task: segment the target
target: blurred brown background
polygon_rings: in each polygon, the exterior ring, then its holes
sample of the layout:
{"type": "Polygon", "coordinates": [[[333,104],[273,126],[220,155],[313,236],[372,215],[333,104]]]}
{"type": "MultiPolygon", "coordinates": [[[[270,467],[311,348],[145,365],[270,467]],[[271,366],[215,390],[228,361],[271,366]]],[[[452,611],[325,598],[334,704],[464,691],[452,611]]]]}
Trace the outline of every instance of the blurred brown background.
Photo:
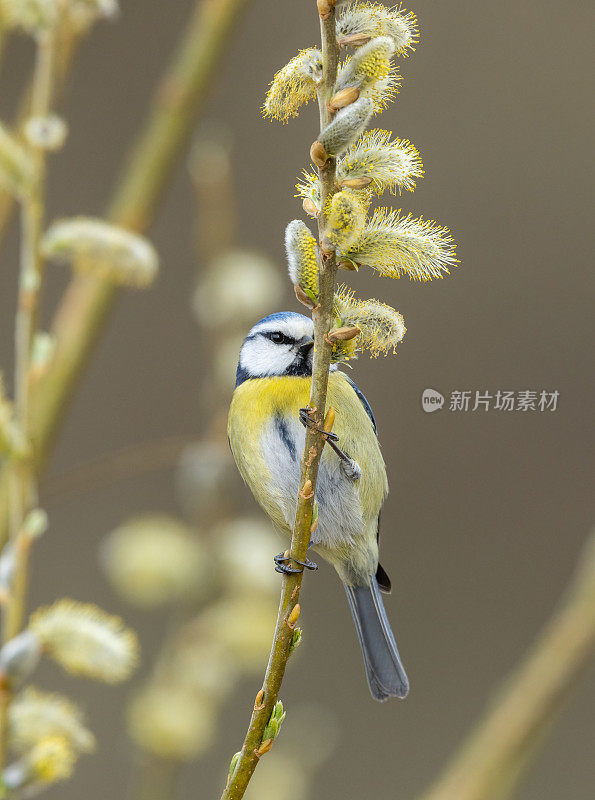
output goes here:
{"type": "MultiPolygon", "coordinates": [[[[409,331],[396,359],[357,362],[353,374],[375,408],[392,490],[383,515],[383,560],[396,586],[387,606],[412,683],[410,699],[379,706],[368,695],[356,639],[340,585],[327,567],[307,579],[302,603],[305,633],[302,652],[289,671],[281,694],[290,713],[306,697],[333,710],[340,733],[337,752],[319,773],[315,795],[324,798],[412,797],[435,774],[481,710],[494,685],[518,659],[563,590],[594,517],[592,481],[593,409],[591,210],[592,156],[586,113],[594,96],[587,80],[593,11],[586,2],[480,2],[415,0],[422,38],[414,56],[400,62],[405,81],[397,101],[377,123],[418,146],[427,172],[416,191],[392,202],[452,227],[463,266],[449,278],[426,285],[377,279],[365,272],[352,279],[361,296],[378,296],[402,311],[409,331]],[[556,413],[423,413],[419,397],[426,386],[441,390],[560,390],[556,413]]],[[[197,412],[204,349],[187,303],[194,272],[192,192],[185,168],[181,167],[151,234],[163,260],[160,281],[150,292],[123,295],[74,401],[51,464],[50,476],[124,445],[172,434],[198,435],[202,424],[197,412]]],[[[287,126],[262,121],[259,109],[271,75],[299,49],[319,41],[313,2],[253,0],[238,25],[229,53],[214,82],[206,117],[225,123],[233,134],[242,244],[265,249],[284,271],[283,226],[301,212],[292,190],[317,130],[313,105],[287,126]]],[[[101,212],[155,83],[193,5],[192,0],[124,0],[120,22],[98,26],[81,52],[62,107],[71,127],[66,148],[52,162],[50,216],[101,212]]],[[[65,594],[121,611],[140,632],[147,661],[164,619],[119,607],[97,568],[97,546],[107,531],[132,512],[177,509],[171,473],[163,472],[48,503],[52,529],[36,549],[32,605],[65,594]]],[[[588,800],[595,790],[594,735],[595,674],[591,669],[519,793],[525,800],[588,800]]],[[[53,790],[50,797],[122,797],[131,751],[121,721],[121,704],[128,691],[69,681],[48,668],[44,685],[64,687],[85,703],[101,744],[97,756],[83,760],[73,780],[53,790]]],[[[214,797],[243,734],[256,682],[243,687],[222,721],[222,740],[187,776],[187,797],[214,797]]],[[[3,252],[0,277],[1,365],[10,370],[16,278],[16,241],[3,252]]],[[[11,45],[1,83],[0,112],[9,118],[32,55],[26,39],[11,45]]],[[[45,298],[48,315],[67,275],[55,269],[45,298]]],[[[284,307],[300,311],[288,287],[284,307]]]]}

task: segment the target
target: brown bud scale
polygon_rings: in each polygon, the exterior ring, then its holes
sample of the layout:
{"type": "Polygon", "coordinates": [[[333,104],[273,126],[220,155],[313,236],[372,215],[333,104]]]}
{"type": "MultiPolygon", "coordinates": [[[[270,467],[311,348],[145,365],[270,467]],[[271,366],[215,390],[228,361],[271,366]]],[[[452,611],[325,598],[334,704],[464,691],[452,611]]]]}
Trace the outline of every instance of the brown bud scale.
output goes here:
{"type": "Polygon", "coordinates": [[[361,329],[355,326],[353,327],[343,327],[333,330],[329,332],[328,337],[331,342],[342,341],[347,341],[352,339],[361,333],[361,329]]]}
{"type": "Polygon", "coordinates": [[[319,210],[314,202],[309,198],[304,198],[302,205],[304,210],[309,216],[313,217],[317,217],[319,214],[319,210]]]}
{"type": "Polygon", "coordinates": [[[372,37],[366,34],[361,33],[357,33],[342,37],[338,40],[338,44],[340,47],[351,46],[360,46],[366,44],[370,41],[372,37]]]}
{"type": "Polygon", "coordinates": [[[334,95],[329,104],[331,110],[336,111],[349,105],[357,100],[360,95],[360,90],[356,87],[347,87],[341,90],[334,95]]]}
{"type": "Polygon", "coordinates": [[[321,142],[315,141],[312,145],[310,149],[310,156],[312,161],[316,166],[321,168],[325,166],[328,160],[328,156],[324,147],[321,142]]]}
{"type": "Polygon", "coordinates": [[[297,300],[310,309],[314,309],[314,304],[310,297],[306,294],[299,284],[294,285],[294,290],[297,300]]]}
{"type": "Polygon", "coordinates": [[[366,176],[357,178],[345,179],[340,182],[340,186],[343,188],[360,189],[366,187],[372,183],[372,178],[366,176]]]}

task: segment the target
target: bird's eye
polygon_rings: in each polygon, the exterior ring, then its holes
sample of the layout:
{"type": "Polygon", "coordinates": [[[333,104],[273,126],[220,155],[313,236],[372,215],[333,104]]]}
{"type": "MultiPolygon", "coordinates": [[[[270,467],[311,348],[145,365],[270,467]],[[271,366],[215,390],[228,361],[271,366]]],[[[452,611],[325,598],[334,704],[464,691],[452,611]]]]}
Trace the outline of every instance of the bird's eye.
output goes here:
{"type": "Polygon", "coordinates": [[[274,332],[269,334],[269,339],[273,342],[279,344],[290,344],[293,342],[290,338],[279,332],[274,332]]]}

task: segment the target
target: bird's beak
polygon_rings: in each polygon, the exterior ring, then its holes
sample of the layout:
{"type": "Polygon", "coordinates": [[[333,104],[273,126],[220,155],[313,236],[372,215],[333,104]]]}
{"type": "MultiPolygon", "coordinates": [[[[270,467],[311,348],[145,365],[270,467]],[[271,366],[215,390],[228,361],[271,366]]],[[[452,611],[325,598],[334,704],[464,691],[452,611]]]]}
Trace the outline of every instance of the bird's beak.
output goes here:
{"type": "Polygon", "coordinates": [[[314,340],[315,339],[312,338],[308,339],[304,339],[300,345],[300,350],[303,351],[308,351],[314,344],[314,340]]]}

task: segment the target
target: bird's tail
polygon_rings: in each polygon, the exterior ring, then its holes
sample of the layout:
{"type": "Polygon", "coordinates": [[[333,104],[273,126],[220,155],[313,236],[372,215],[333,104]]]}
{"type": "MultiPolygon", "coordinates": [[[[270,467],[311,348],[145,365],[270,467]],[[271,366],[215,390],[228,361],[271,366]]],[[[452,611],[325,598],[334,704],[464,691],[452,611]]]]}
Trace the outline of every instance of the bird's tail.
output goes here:
{"type": "Polygon", "coordinates": [[[368,684],[373,697],[377,700],[383,701],[390,697],[404,698],[409,692],[409,682],[401,662],[396,643],[387,618],[376,578],[373,577],[369,585],[361,586],[352,586],[344,584],[350,608],[356,627],[363,654],[368,684]]]}

